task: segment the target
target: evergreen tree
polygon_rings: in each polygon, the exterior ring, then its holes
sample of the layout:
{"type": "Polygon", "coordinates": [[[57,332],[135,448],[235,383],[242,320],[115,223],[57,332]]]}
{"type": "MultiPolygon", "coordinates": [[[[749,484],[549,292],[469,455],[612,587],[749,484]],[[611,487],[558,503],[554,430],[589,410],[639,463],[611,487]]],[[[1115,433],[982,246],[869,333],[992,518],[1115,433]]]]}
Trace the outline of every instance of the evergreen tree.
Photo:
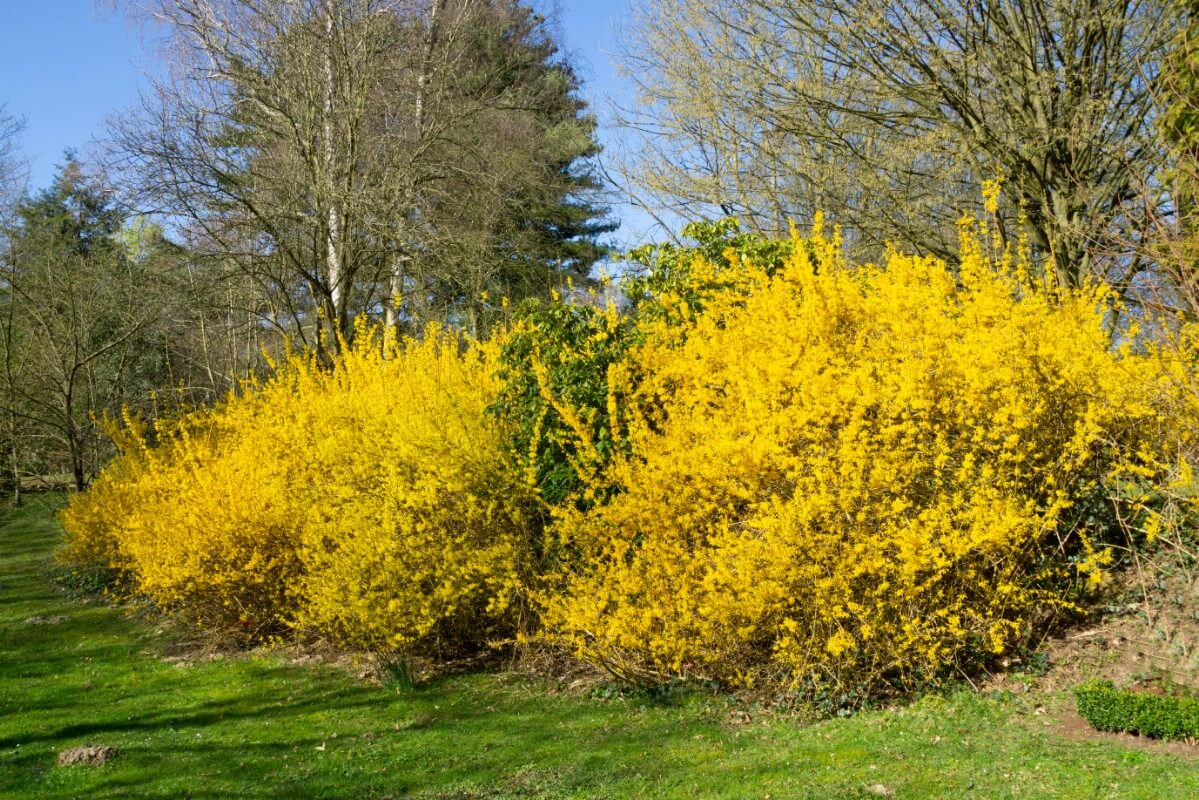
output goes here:
{"type": "Polygon", "coordinates": [[[547,288],[561,285],[567,279],[586,281],[593,265],[607,252],[599,238],[618,227],[600,202],[602,186],[594,170],[594,158],[601,151],[596,140],[596,121],[579,95],[580,82],[572,65],[564,59],[546,29],[546,20],[527,6],[499,6],[500,18],[477,31],[475,74],[486,77],[489,64],[510,64],[496,93],[500,105],[523,110],[518,125],[477,126],[478,150],[492,158],[491,173],[514,176],[493,198],[470,190],[469,180],[456,191],[442,193],[455,199],[443,213],[443,225],[460,218],[466,228],[474,221],[491,223],[484,231],[484,251],[473,257],[494,263],[495,272],[485,290],[518,298],[545,293],[547,288]],[[523,136],[512,137],[512,128],[524,125],[523,136]],[[514,156],[522,162],[509,166],[500,162],[514,156]]]}

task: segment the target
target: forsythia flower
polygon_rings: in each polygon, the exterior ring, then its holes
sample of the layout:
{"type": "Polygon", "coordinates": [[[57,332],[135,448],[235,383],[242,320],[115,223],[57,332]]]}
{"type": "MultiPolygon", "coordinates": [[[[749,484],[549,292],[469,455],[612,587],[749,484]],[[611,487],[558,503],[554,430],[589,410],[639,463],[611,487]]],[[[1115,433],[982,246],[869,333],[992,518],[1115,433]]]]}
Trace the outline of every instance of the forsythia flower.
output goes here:
{"type": "Polygon", "coordinates": [[[1068,292],[1041,288],[1028,279],[1031,265],[989,261],[980,228],[965,222],[961,265],[954,271],[936,259],[891,254],[884,265],[849,266],[818,220],[814,237],[796,242],[786,263],[771,275],[751,264],[736,285],[707,299],[703,313],[678,323],[666,335],[653,328],[631,358],[645,381],[622,389],[627,405],[650,410],[628,416],[627,448],[597,480],[609,489],[605,505],[583,511],[568,503],[557,510],[557,523],[580,553],[542,596],[547,637],[620,674],[650,680],[691,673],[738,683],[764,673],[807,685],[829,682],[860,687],[917,683],[957,663],[1004,651],[1021,638],[1037,607],[1069,604],[1079,578],[1097,583],[1111,556],[1073,509],[1109,474],[1156,473],[1164,444],[1155,408],[1162,384],[1160,360],[1112,350],[1105,322],[1112,298],[1100,288],[1068,292]]]}
{"type": "MultiPolygon", "coordinates": [[[[1181,327],[1178,347],[1134,335],[1113,347],[1109,327],[1117,299],[1107,287],[1068,289],[1042,277],[1024,242],[1011,247],[978,223],[963,219],[959,264],[890,252],[883,264],[851,266],[818,215],[811,237],[667,253],[672,268],[644,280],[631,309],[578,307],[556,297],[486,343],[467,343],[433,328],[420,339],[384,340],[364,329],[331,371],[298,354],[216,407],[149,429],[135,418],[113,432],[122,453],[65,512],[67,560],[105,562],[163,607],[180,610],[204,625],[261,632],[297,628],[365,647],[476,646],[493,639],[536,635],[633,680],[695,674],[745,685],[779,680],[803,687],[908,687],[1008,650],[1029,632],[1040,608],[1069,606],[1114,563],[1104,538],[1116,488],[1130,519],[1152,539],[1172,520],[1149,506],[1159,493],[1190,503],[1195,476],[1180,455],[1199,443],[1194,367],[1199,361],[1199,327],[1181,327]]],[[[987,207],[997,204],[999,182],[986,183],[987,207]]]]}
{"type": "Polygon", "coordinates": [[[291,357],[271,380],[229,398],[212,410],[198,411],[159,433],[157,446],[149,448],[136,420],[117,434],[123,452],[64,513],[68,559],[106,561],[130,577],[135,587],[163,607],[180,610],[205,626],[235,624],[264,632],[289,627],[313,630],[354,645],[385,647],[416,644],[433,635],[449,635],[458,642],[477,642],[512,626],[509,611],[528,575],[524,482],[504,453],[502,432],[484,410],[495,394],[491,366],[477,348],[460,354],[457,338],[431,328],[422,339],[381,346],[380,337],[364,329],[331,372],[304,356],[291,357]]]}

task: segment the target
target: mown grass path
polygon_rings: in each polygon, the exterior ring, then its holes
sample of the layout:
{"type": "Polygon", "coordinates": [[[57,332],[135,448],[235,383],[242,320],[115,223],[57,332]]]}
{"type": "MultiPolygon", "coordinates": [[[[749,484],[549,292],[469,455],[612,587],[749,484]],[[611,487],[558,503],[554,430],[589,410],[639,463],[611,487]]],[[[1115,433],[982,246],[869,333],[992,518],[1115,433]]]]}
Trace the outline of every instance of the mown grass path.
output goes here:
{"type": "Polygon", "coordinates": [[[892,793],[898,798],[1199,798],[1199,761],[1061,737],[1051,714],[1036,714],[1032,697],[993,699],[969,693],[926,699],[903,709],[808,725],[775,716],[732,722],[729,702],[694,699],[676,707],[625,699],[607,702],[553,691],[551,686],[515,676],[479,675],[455,678],[406,692],[366,684],[337,669],[294,666],[277,656],[255,655],[175,665],[161,659],[172,643],[151,621],[132,619],[118,609],[70,600],[47,577],[48,559],[60,536],[45,498],[0,519],[0,797],[57,798],[525,798],[872,798],[892,793]],[[115,745],[120,755],[102,767],[57,767],[57,752],[80,744],[115,745]]]}

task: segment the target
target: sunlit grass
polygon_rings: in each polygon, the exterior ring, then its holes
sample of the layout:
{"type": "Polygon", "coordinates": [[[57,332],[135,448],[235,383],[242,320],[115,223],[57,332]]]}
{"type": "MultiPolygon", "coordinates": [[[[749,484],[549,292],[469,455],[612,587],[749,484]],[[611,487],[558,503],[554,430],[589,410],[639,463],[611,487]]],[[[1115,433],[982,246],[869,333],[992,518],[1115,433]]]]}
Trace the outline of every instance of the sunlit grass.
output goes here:
{"type": "Polygon", "coordinates": [[[985,696],[966,692],[924,699],[906,708],[807,725],[781,716],[735,713],[736,701],[695,695],[669,706],[635,698],[604,700],[556,689],[552,684],[512,675],[475,673],[409,689],[372,685],[334,667],[295,666],[280,655],[251,655],[173,663],[162,658],[177,644],[155,621],[70,597],[47,579],[48,559],[61,534],[48,511],[54,500],[42,497],[0,519],[0,796],[39,798],[207,798],[246,797],[391,798],[870,798],[885,789],[902,798],[1148,798],[1199,796],[1199,770],[1195,762],[1104,742],[1081,742],[1061,737],[1052,713],[1066,701],[1061,697],[985,696]],[[57,767],[57,752],[79,744],[113,745],[121,752],[103,767],[57,767]],[[1050,714],[1035,714],[1036,704],[1049,702],[1050,714]],[[29,624],[60,616],[58,624],[29,624]]]}

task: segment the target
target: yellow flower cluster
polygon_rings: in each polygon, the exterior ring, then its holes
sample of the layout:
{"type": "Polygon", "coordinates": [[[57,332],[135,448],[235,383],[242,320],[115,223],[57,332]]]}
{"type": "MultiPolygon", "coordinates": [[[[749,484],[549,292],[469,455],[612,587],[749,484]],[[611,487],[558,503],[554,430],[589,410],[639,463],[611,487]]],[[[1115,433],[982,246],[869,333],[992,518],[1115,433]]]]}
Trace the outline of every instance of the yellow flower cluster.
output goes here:
{"type": "Polygon", "coordinates": [[[630,311],[546,304],[484,346],[436,330],[399,343],[364,330],[331,370],[299,354],[218,406],[148,430],[132,418],[114,433],[123,452],[65,512],[68,560],[104,562],[125,574],[134,589],[208,627],[244,629],[250,636],[301,629],[367,648],[476,645],[494,637],[535,633],[635,681],[692,674],[745,684],[766,679],[818,690],[911,686],[1011,649],[1045,614],[1071,606],[1112,561],[1108,526],[1119,516],[1152,537],[1186,511],[1194,478],[1180,453],[1196,445],[1199,393],[1193,391],[1199,332],[1185,329],[1182,348],[1151,345],[1131,330],[1111,331],[1117,301],[1108,288],[1063,289],[1040,275],[1021,244],[1010,248],[982,224],[963,222],[960,264],[893,253],[880,265],[845,264],[837,234],[825,235],[819,221],[810,239],[670,253],[670,268],[644,281],[630,311]],[[1166,514],[1149,507],[1156,492],[1177,499],[1166,514]]]}
{"type": "Polygon", "coordinates": [[[87,493],[75,497],[63,516],[68,533],[65,556],[73,560],[101,560],[125,573],[135,588],[165,608],[180,610],[207,627],[240,628],[258,636],[292,627],[317,632],[347,643],[371,647],[417,646],[435,636],[463,644],[510,633],[514,605],[528,572],[525,482],[504,455],[504,436],[485,409],[496,393],[490,363],[477,348],[461,354],[457,338],[431,329],[422,340],[385,345],[366,330],[331,371],[300,355],[286,360],[269,381],[251,386],[214,409],[196,412],[155,432],[155,447],[133,419],[117,435],[123,454],[106,468],[87,493]]]}
{"type": "Polygon", "coordinates": [[[819,225],[811,240],[796,241],[786,265],[772,273],[741,263],[740,280],[707,298],[703,312],[652,329],[631,357],[645,381],[627,390],[625,442],[602,477],[609,501],[582,511],[568,504],[558,510],[555,530],[565,546],[580,554],[543,597],[545,635],[619,674],[648,682],[672,675],[696,675],[743,683],[780,678],[798,685],[866,687],[915,683],[1013,646],[1037,615],[1071,603],[1071,586],[1099,578],[1109,555],[1092,520],[1103,517],[1101,483],[1123,476],[1156,475],[1166,450],[1158,396],[1163,389],[1160,359],[1113,347],[1107,324],[1114,301],[1107,289],[1067,292],[1045,285],[1011,251],[997,251],[980,227],[964,223],[961,265],[954,271],[935,259],[891,254],[884,265],[851,267],[819,225]]]}

